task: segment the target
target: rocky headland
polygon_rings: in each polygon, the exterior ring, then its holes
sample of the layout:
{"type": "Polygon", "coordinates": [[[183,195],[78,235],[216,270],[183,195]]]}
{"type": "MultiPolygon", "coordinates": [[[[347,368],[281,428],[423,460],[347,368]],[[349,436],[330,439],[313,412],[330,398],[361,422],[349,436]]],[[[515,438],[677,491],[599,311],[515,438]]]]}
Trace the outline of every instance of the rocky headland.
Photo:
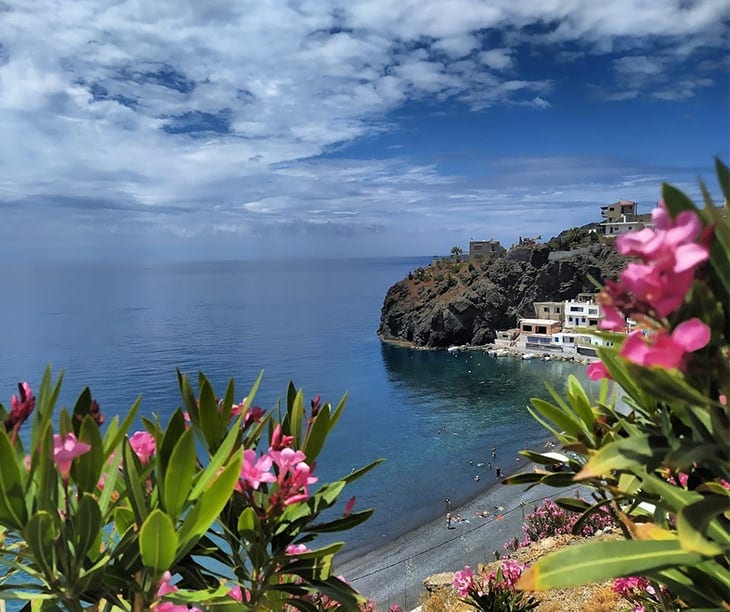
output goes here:
{"type": "Polygon", "coordinates": [[[467,256],[436,259],[429,265],[409,273],[408,277],[391,286],[384,299],[378,333],[383,341],[404,343],[410,346],[426,348],[444,348],[455,345],[482,346],[494,342],[496,331],[514,328],[520,317],[535,317],[533,303],[537,301],[561,301],[575,298],[579,293],[596,291],[590,277],[600,282],[607,278],[617,278],[627,260],[616,253],[613,243],[588,233],[587,228],[573,228],[546,243],[523,240],[498,257],[484,258],[467,256]]]}

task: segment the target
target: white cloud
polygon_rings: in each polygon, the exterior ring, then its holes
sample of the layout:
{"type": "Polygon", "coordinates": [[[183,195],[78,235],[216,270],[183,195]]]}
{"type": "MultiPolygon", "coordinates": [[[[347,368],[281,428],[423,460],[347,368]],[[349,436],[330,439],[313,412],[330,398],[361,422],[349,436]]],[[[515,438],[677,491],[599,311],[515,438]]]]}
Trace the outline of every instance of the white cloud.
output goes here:
{"type": "Polygon", "coordinates": [[[555,105],[552,94],[559,85],[560,71],[523,72],[522,54],[607,55],[615,72],[599,85],[611,99],[631,99],[645,93],[664,100],[685,100],[713,84],[713,76],[727,67],[702,55],[709,49],[723,52],[727,27],[720,2],[622,0],[592,4],[576,0],[547,0],[539,3],[510,0],[411,0],[272,2],[189,1],[170,4],[109,0],[78,0],[68,3],[5,4],[0,22],[0,164],[0,208],[17,223],[16,204],[22,201],[26,215],[48,228],[128,235],[154,227],[181,236],[209,234],[258,234],[270,223],[320,223],[325,216],[364,230],[380,232],[405,210],[440,219],[442,203],[451,195],[472,196],[469,191],[451,193],[458,178],[408,158],[342,162],[320,157],[358,139],[362,142],[403,129],[389,113],[408,103],[450,101],[474,113],[500,105],[545,109],[555,105]],[[703,59],[696,74],[667,78],[696,57],[703,59]]]}

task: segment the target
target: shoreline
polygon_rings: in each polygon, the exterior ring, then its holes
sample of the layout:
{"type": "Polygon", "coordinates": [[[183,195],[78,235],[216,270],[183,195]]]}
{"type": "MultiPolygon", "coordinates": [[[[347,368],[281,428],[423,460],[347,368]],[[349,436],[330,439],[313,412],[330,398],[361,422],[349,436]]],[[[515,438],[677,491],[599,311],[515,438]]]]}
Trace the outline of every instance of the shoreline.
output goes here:
{"type": "Polygon", "coordinates": [[[547,357],[551,360],[587,365],[597,358],[584,355],[557,353],[545,350],[529,349],[514,346],[509,347],[492,344],[478,345],[456,345],[445,348],[416,345],[412,342],[400,339],[388,338],[379,333],[378,337],[382,343],[394,346],[419,351],[479,351],[495,357],[500,357],[504,356],[525,358],[526,355],[533,355],[541,359],[547,357]]]}
{"type": "MultiPolygon", "coordinates": [[[[387,543],[378,545],[366,552],[362,550],[345,551],[335,558],[336,573],[342,575],[363,595],[374,600],[380,609],[387,610],[391,604],[398,604],[405,610],[416,608],[424,591],[423,581],[430,576],[493,561],[495,551],[503,552],[503,545],[514,537],[522,538],[521,528],[525,514],[533,511],[533,507],[547,497],[570,494],[573,489],[559,489],[540,484],[528,490],[526,485],[504,485],[498,481],[451,509],[452,518],[461,514],[462,522],[453,522],[449,529],[445,518],[446,505],[442,514],[404,533],[387,543]]],[[[526,463],[523,469],[517,469],[504,476],[534,469],[535,464],[526,463]]]]}

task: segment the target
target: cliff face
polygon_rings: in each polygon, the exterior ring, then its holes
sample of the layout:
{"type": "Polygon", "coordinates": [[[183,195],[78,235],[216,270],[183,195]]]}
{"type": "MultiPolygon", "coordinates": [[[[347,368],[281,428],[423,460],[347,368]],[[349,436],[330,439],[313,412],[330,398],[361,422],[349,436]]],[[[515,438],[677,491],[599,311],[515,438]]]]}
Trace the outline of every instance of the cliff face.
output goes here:
{"type": "Polygon", "coordinates": [[[515,246],[501,258],[491,261],[460,261],[442,260],[410,273],[408,278],[398,282],[388,290],[381,312],[381,321],[378,333],[385,340],[405,341],[416,346],[438,348],[464,344],[481,345],[493,342],[496,331],[516,327],[518,317],[534,317],[533,301],[560,301],[576,297],[578,293],[596,291],[588,276],[601,282],[606,278],[617,278],[626,261],[617,255],[612,245],[595,245],[568,252],[552,252],[546,243],[515,246]]]}

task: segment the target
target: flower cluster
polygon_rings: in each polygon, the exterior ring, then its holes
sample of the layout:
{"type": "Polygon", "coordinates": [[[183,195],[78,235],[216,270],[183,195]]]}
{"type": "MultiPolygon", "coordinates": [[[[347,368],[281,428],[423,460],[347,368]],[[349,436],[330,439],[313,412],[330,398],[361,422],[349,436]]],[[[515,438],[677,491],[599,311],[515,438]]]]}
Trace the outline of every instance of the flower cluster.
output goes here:
{"type": "MultiPolygon", "coordinates": [[[[565,510],[556,504],[552,499],[548,498],[543,501],[532,513],[528,513],[522,526],[524,536],[521,542],[516,538],[504,545],[508,552],[524,547],[548,537],[565,534],[571,534],[580,515],[565,510]]],[[[593,512],[584,522],[581,531],[581,535],[586,537],[594,535],[600,530],[615,527],[615,521],[609,513],[601,511],[593,512]]]]}
{"type": "Polygon", "coordinates": [[[317,482],[317,477],[313,476],[311,467],[306,463],[306,457],[303,451],[294,449],[290,447],[293,440],[292,436],[282,436],[278,424],[273,433],[270,447],[267,452],[259,456],[253,449],[245,449],[239,481],[236,486],[236,490],[245,494],[248,489],[258,490],[262,483],[276,483],[276,488],[269,499],[271,507],[281,509],[286,506],[307,500],[309,496],[309,486],[317,482]]]}
{"type": "Polygon", "coordinates": [[[515,590],[515,585],[526,567],[508,558],[502,562],[496,571],[474,573],[470,566],[466,566],[461,570],[454,573],[452,585],[459,597],[479,610],[488,611],[496,610],[505,611],[526,611],[534,609],[539,603],[531,596],[527,596],[523,593],[515,590]]]}
{"type": "MultiPolygon", "coordinates": [[[[72,409],[53,417],[60,382],[54,386],[49,369],[41,382],[37,400],[28,382],[20,383],[8,410],[0,404],[0,450],[6,459],[0,477],[0,530],[11,545],[0,559],[1,573],[17,586],[29,575],[35,579],[19,588],[17,599],[43,598],[59,607],[97,607],[102,602],[116,601],[124,609],[178,612],[218,608],[269,609],[273,600],[277,609],[344,609],[374,612],[376,606],[331,571],[334,556],[344,543],[309,548],[302,543],[316,540],[312,525],[324,532],[345,530],[366,520],[373,510],[354,511],[355,497],[339,502],[340,492],[358,473],[314,491],[318,478],[312,474],[319,453],[345,403],[341,401],[335,412],[317,396],[312,403],[311,417],[305,418],[302,396],[290,383],[285,416],[249,406],[252,395],[229,408],[217,398],[208,379],[200,375],[197,398],[186,375],[178,374],[184,406],[175,410],[164,428],[159,419],[143,419],[146,430],[130,432],[140,405],[138,401],[122,420],[115,416],[107,428],[99,406],[86,388],[72,409]],[[347,525],[339,518],[323,519],[320,514],[342,502],[347,525]],[[36,409],[32,435],[20,436],[20,429],[36,409]],[[285,605],[271,591],[292,587],[285,605]],[[215,546],[215,570],[208,567],[212,541],[215,546]],[[265,431],[271,432],[267,451],[261,453],[265,431]]],[[[232,380],[224,397],[231,398],[234,391],[232,380]]],[[[359,471],[364,474],[375,462],[359,471]]]]}
{"type": "MultiPolygon", "coordinates": [[[[621,274],[619,282],[607,280],[599,298],[605,316],[600,323],[602,329],[621,330],[626,328],[626,318],[632,318],[645,328],[632,331],[623,344],[620,355],[630,361],[644,367],[657,366],[667,369],[683,369],[686,354],[703,348],[710,341],[710,328],[697,317],[684,321],[670,331],[665,318],[679,308],[692,286],[697,268],[709,258],[709,247],[700,240],[703,233],[701,220],[695,211],[682,211],[673,220],[664,203],[660,203],[652,213],[655,229],[645,228],[639,231],[627,233],[616,238],[616,248],[619,253],[640,258],[640,262],[629,263],[621,274]]],[[[594,362],[587,370],[588,377],[594,380],[610,376],[602,362],[594,362]]]]}
{"type": "Polygon", "coordinates": [[[661,585],[652,584],[646,577],[640,576],[618,577],[614,582],[613,591],[632,604],[632,608],[633,612],[646,612],[647,609],[675,609],[677,603],[670,600],[672,599],[666,588],[661,585]]]}

